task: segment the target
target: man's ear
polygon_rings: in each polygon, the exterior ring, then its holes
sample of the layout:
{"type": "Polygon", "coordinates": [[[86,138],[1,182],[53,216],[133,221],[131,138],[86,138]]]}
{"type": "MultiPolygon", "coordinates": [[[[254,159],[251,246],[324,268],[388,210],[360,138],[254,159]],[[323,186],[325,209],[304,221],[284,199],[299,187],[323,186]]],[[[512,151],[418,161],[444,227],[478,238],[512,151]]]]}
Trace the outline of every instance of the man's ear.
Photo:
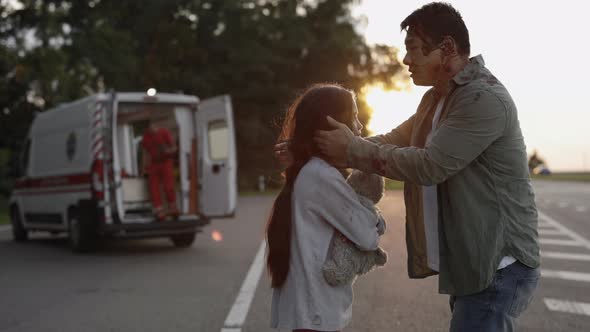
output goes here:
{"type": "Polygon", "coordinates": [[[439,48],[442,50],[443,56],[453,56],[458,54],[457,45],[453,37],[449,36],[444,36],[442,41],[439,44],[439,48]]]}

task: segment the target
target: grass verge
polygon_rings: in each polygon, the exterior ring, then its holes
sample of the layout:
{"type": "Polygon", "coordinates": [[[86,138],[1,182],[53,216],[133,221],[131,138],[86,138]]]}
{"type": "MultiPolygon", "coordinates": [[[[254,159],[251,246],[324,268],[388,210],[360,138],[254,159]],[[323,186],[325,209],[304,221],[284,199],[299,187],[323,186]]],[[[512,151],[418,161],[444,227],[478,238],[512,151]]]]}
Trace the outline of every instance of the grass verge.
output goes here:
{"type": "Polygon", "coordinates": [[[561,181],[567,181],[586,182],[590,182],[590,173],[556,173],[548,175],[533,175],[532,178],[540,180],[561,181]]]}
{"type": "Polygon", "coordinates": [[[403,190],[404,186],[404,183],[399,181],[393,180],[386,178],[385,179],[385,189],[388,190],[403,190]]]}
{"type": "Polygon", "coordinates": [[[7,224],[9,223],[8,210],[7,198],[1,195],[0,196],[0,225],[7,224]]]}

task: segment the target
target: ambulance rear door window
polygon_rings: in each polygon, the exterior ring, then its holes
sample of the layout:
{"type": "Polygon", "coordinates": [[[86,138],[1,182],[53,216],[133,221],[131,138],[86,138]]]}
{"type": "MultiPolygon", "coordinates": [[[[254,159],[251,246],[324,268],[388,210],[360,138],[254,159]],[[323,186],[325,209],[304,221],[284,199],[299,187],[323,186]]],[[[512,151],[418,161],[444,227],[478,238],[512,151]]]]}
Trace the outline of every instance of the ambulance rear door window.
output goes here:
{"type": "Polygon", "coordinates": [[[208,126],[208,130],[209,152],[211,160],[226,160],[229,156],[229,136],[228,127],[226,121],[223,120],[211,121],[208,126]]]}

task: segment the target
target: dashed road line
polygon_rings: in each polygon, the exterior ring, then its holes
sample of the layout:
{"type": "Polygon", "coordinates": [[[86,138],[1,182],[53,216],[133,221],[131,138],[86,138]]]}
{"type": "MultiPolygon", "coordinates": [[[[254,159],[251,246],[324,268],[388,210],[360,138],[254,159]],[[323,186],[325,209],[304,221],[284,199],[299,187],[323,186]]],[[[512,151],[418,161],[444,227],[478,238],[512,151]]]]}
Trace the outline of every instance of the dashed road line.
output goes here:
{"type": "Polygon", "coordinates": [[[583,315],[590,316],[590,303],[577,302],[548,298],[544,299],[545,304],[549,310],[553,311],[583,315]]]}
{"type": "Polygon", "coordinates": [[[570,246],[582,246],[582,244],[576,240],[566,239],[541,238],[540,240],[539,238],[539,243],[547,245],[551,245],[570,246]]]}
{"type": "Polygon", "coordinates": [[[539,220],[538,225],[539,228],[552,228],[554,227],[550,224],[541,220],[539,220]]]}
{"type": "Polygon", "coordinates": [[[573,281],[590,282],[590,273],[584,273],[571,271],[551,270],[547,270],[541,269],[541,276],[547,278],[566,280],[573,281]]]}
{"type": "Polygon", "coordinates": [[[552,229],[539,229],[538,232],[539,235],[559,235],[564,234],[559,231],[560,230],[552,229]]]}
{"type": "Polygon", "coordinates": [[[589,209],[585,206],[576,206],[575,210],[578,212],[585,212],[589,209]]]}
{"type": "Polygon", "coordinates": [[[542,219],[547,223],[550,224],[563,233],[578,242],[582,246],[590,250],[590,241],[564,226],[552,218],[546,215],[540,211],[538,211],[538,216],[542,219]]]}
{"type": "Polygon", "coordinates": [[[561,202],[558,204],[559,208],[565,208],[569,206],[569,203],[567,202],[561,202]]]}
{"type": "MultiPolygon", "coordinates": [[[[549,227],[553,227],[555,229],[538,229],[540,235],[561,235],[568,236],[569,239],[542,238],[538,240],[542,244],[549,244],[584,247],[590,250],[590,241],[576,233],[552,218],[539,211],[538,212],[540,222],[549,227]]],[[[590,303],[577,302],[550,298],[545,298],[544,302],[547,308],[551,311],[590,316],[590,303]]],[[[573,271],[553,270],[541,269],[541,277],[546,278],[582,282],[590,282],[590,273],[585,273],[573,271]]],[[[585,261],[590,261],[590,254],[549,251],[541,251],[541,256],[544,260],[548,258],[553,259],[585,261]]],[[[561,202],[558,206],[563,207],[567,206],[561,202]]]]}
{"type": "Polygon", "coordinates": [[[541,257],[544,258],[549,258],[558,259],[569,260],[590,261],[590,255],[586,254],[571,253],[563,252],[550,252],[542,251],[541,253],[541,257]]]}

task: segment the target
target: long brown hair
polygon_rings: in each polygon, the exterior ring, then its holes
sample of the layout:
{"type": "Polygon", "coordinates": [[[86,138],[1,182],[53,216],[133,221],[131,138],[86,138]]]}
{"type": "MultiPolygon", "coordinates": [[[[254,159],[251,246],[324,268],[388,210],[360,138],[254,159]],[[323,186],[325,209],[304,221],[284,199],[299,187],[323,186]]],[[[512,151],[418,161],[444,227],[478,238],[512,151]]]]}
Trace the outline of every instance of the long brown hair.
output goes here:
{"type": "Polygon", "coordinates": [[[320,152],[313,139],[315,130],[326,130],[331,129],[325,117],[330,116],[336,120],[352,127],[353,117],[354,94],[336,84],[314,84],[306,90],[289,106],[283,125],[279,141],[289,141],[289,149],[293,157],[293,164],[284,171],[285,184],[275,200],[268,222],[266,232],[268,246],[267,267],[272,280],[271,284],[274,289],[283,286],[289,272],[292,224],[291,200],[295,180],[301,169],[313,156],[322,157],[320,152]]]}

